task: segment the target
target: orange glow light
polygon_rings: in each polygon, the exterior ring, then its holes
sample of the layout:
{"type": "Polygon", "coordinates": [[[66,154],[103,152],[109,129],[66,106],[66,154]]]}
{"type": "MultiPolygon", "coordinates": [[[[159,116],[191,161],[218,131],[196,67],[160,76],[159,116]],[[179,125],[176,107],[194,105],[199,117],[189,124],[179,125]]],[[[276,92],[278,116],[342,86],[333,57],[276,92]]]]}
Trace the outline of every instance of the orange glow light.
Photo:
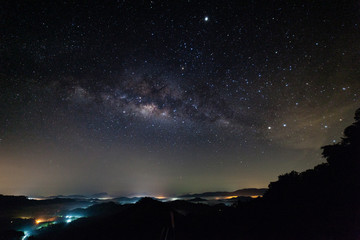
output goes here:
{"type": "Polygon", "coordinates": [[[41,219],[37,219],[35,220],[36,224],[39,224],[45,221],[46,220],[41,219]]]}
{"type": "Polygon", "coordinates": [[[236,198],[239,196],[229,196],[225,197],[225,199],[229,199],[236,198]]]}
{"type": "Polygon", "coordinates": [[[157,196],[154,198],[158,199],[163,200],[161,199],[166,199],[166,197],[164,196],[157,196]]]}
{"type": "Polygon", "coordinates": [[[39,218],[35,220],[35,223],[38,224],[45,222],[50,222],[55,221],[56,218],[54,217],[50,218],[44,219],[43,218],[39,218]]]}

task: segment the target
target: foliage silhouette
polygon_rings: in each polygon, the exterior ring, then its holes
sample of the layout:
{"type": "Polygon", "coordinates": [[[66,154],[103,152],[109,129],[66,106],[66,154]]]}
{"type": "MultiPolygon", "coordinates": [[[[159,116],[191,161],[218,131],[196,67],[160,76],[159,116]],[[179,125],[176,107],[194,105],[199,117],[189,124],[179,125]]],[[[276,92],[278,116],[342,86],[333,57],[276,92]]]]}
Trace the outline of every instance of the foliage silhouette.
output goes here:
{"type": "Polygon", "coordinates": [[[263,199],[266,206],[277,209],[274,212],[268,209],[268,213],[273,215],[284,225],[294,222],[292,231],[298,231],[302,234],[306,233],[310,235],[316,232],[318,238],[341,239],[360,239],[360,233],[360,136],[360,108],[355,112],[355,122],[344,130],[344,136],[339,143],[322,147],[322,154],[327,162],[316,166],[312,169],[299,173],[293,171],[289,173],[279,176],[278,181],[269,184],[269,188],[263,199]],[[296,224],[305,220],[307,224],[298,229],[296,224]]]}

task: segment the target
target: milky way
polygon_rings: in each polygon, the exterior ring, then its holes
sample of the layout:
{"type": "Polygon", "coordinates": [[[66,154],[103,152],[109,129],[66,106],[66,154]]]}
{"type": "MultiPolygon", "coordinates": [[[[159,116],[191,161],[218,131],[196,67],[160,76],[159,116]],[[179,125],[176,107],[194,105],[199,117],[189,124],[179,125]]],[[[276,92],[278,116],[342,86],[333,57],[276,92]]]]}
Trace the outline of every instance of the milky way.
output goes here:
{"type": "Polygon", "coordinates": [[[155,1],[120,1],[108,3],[78,4],[74,2],[52,3],[44,2],[35,3],[7,3],[2,6],[0,25],[2,38],[0,48],[1,99],[0,110],[0,192],[15,194],[93,193],[99,191],[123,194],[176,194],[213,190],[233,190],[244,187],[264,187],[278,175],[287,171],[308,169],[321,162],[320,147],[339,141],[344,128],[352,122],[353,113],[359,106],[360,83],[359,6],[356,1],[322,1],[304,3],[245,1],[241,2],[181,1],[170,3],[155,1]]]}

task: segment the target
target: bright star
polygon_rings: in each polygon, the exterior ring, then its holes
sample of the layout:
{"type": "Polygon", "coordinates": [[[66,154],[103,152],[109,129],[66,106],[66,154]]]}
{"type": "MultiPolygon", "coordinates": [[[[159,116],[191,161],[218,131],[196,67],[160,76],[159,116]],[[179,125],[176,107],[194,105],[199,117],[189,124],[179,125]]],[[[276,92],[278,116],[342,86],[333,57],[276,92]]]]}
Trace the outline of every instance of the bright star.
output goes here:
{"type": "Polygon", "coordinates": [[[209,21],[209,17],[207,16],[205,16],[204,19],[205,22],[209,21]]]}

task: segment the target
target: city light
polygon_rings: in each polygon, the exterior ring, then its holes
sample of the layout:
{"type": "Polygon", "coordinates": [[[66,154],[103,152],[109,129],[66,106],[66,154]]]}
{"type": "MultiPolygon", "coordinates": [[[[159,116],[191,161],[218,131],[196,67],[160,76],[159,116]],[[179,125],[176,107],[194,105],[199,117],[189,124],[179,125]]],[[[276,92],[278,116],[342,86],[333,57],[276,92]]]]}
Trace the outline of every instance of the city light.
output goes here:
{"type": "Polygon", "coordinates": [[[24,237],[23,235],[22,239],[23,240],[27,239],[30,235],[31,234],[27,231],[22,232],[24,233],[24,237]]]}
{"type": "Polygon", "coordinates": [[[229,199],[236,198],[239,196],[229,196],[225,197],[225,199],[229,199]]]}
{"type": "Polygon", "coordinates": [[[82,216],[79,216],[75,215],[77,216],[70,215],[66,215],[65,218],[66,219],[65,222],[67,223],[71,223],[71,222],[80,218],[82,218],[82,216]]]}
{"type": "Polygon", "coordinates": [[[36,224],[39,224],[46,221],[42,219],[37,219],[35,220],[36,224]]]}
{"type": "Polygon", "coordinates": [[[49,218],[39,218],[35,219],[35,222],[38,226],[38,224],[48,222],[52,222],[56,220],[56,217],[53,217],[49,218]]]}

